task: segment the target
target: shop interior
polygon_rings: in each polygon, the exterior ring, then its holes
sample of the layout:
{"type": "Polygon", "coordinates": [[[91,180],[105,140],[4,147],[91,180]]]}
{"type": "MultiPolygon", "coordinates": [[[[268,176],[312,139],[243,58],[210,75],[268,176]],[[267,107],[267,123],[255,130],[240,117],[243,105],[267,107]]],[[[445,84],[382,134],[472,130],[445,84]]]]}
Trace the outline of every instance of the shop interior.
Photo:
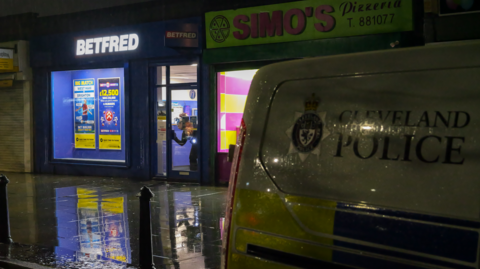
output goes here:
{"type": "Polygon", "coordinates": [[[157,104],[156,108],[157,126],[157,163],[156,176],[168,176],[168,164],[171,159],[170,171],[186,176],[193,172],[198,172],[198,110],[197,69],[196,63],[191,65],[163,66],[156,67],[156,96],[157,104]],[[170,148],[171,158],[167,158],[170,148]],[[166,137],[170,137],[169,142],[166,137]]]}
{"type": "Polygon", "coordinates": [[[248,94],[253,78],[258,69],[249,69],[245,70],[222,72],[217,72],[217,159],[217,174],[219,182],[228,182],[230,171],[231,163],[227,162],[227,158],[229,145],[235,145],[239,131],[248,94]]]}

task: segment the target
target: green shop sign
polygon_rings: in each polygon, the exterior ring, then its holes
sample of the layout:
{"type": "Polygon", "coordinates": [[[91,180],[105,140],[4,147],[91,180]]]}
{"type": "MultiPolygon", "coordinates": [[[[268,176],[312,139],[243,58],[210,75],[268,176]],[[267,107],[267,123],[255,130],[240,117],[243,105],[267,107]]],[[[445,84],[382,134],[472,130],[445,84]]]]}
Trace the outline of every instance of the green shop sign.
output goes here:
{"type": "Polygon", "coordinates": [[[357,1],[325,0],[309,0],[289,3],[205,13],[206,25],[207,48],[215,48],[273,43],[308,40],[384,33],[408,31],[413,31],[413,23],[412,0],[381,1],[383,0],[357,1]]]}

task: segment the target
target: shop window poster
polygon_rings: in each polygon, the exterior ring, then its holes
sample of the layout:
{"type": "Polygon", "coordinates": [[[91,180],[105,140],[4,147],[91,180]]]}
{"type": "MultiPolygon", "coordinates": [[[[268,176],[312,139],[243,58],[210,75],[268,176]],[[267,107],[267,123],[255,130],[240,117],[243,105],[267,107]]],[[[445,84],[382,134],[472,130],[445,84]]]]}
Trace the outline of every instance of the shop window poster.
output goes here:
{"type": "Polygon", "coordinates": [[[120,99],[121,95],[120,86],[120,78],[98,78],[99,92],[99,108],[98,110],[100,122],[99,133],[99,149],[106,150],[121,150],[121,113],[120,109],[121,104],[120,99]]]}
{"type": "Polygon", "coordinates": [[[102,255],[102,243],[100,231],[99,214],[98,210],[89,209],[83,208],[79,208],[79,214],[80,242],[80,250],[83,252],[93,254],[102,255]]]}
{"type": "Polygon", "coordinates": [[[131,263],[130,247],[128,227],[126,222],[128,217],[125,208],[125,196],[105,198],[94,189],[84,188],[77,188],[78,201],[77,204],[79,237],[80,248],[76,249],[76,256],[78,261],[87,261],[92,262],[96,260],[108,260],[119,263],[131,263]]]}
{"type": "Polygon", "coordinates": [[[106,198],[102,200],[102,216],[104,228],[103,234],[104,248],[103,256],[109,259],[126,263],[130,261],[130,255],[128,251],[129,247],[128,233],[126,224],[125,223],[126,218],[124,208],[124,197],[116,197],[112,198],[106,198]]]}
{"type": "Polygon", "coordinates": [[[101,255],[102,253],[101,226],[100,221],[100,216],[98,208],[98,194],[96,194],[96,191],[83,188],[77,188],[78,201],[77,205],[78,211],[80,246],[80,251],[87,253],[101,255]]]}
{"type": "Polygon", "coordinates": [[[96,149],[95,132],[95,79],[73,79],[74,88],[74,129],[75,148],[82,149],[96,149]]]}

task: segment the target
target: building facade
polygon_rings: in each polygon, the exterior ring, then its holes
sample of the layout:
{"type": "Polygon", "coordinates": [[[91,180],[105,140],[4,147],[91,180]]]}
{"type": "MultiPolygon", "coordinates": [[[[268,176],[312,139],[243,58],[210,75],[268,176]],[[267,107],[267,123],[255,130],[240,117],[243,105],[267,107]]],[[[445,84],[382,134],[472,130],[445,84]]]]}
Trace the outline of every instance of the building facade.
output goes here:
{"type": "Polygon", "coordinates": [[[252,79],[257,69],[268,64],[295,59],[379,50],[402,48],[423,45],[423,3],[419,1],[401,1],[365,1],[349,2],[327,1],[303,1],[231,10],[208,12],[205,16],[205,29],[206,49],[202,56],[209,69],[209,84],[203,86],[209,88],[210,98],[216,109],[210,110],[211,127],[209,131],[210,139],[210,161],[211,171],[215,171],[215,178],[219,184],[228,183],[231,164],[227,161],[229,146],[235,144],[242,117],[245,104],[252,79]]]}
{"type": "Polygon", "coordinates": [[[169,4],[154,2],[55,16],[37,18],[31,38],[30,62],[33,69],[33,113],[34,124],[33,171],[39,173],[108,176],[121,176],[149,179],[154,178],[225,185],[230,173],[230,164],[227,160],[229,146],[234,144],[251,80],[258,68],[276,62],[304,58],[424,45],[424,18],[423,1],[367,1],[338,3],[334,1],[304,1],[296,2],[264,0],[238,3],[181,1],[169,4]]]}
{"type": "Polygon", "coordinates": [[[36,172],[82,175],[121,176],[141,178],[167,177],[183,180],[200,181],[201,158],[195,155],[196,167],[191,167],[189,159],[196,146],[191,137],[181,140],[185,130],[180,128],[182,121],[194,123],[189,131],[199,133],[197,140],[201,140],[199,119],[202,107],[198,86],[202,39],[200,18],[164,21],[39,37],[32,39],[31,53],[34,77],[35,121],[36,140],[44,142],[35,144],[36,160],[36,172]],[[177,143],[173,138],[175,133],[179,138],[177,143]]]}

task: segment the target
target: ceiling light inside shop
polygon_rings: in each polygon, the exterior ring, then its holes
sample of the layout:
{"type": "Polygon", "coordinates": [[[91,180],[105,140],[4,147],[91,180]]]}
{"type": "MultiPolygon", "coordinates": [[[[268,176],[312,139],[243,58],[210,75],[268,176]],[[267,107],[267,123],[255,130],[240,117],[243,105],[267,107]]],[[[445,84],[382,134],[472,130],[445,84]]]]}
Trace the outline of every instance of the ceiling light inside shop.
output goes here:
{"type": "Polygon", "coordinates": [[[193,64],[190,66],[197,66],[197,64],[193,64]]]}
{"type": "Polygon", "coordinates": [[[245,80],[251,81],[258,70],[259,69],[255,69],[253,70],[249,70],[233,71],[225,72],[225,76],[239,78],[245,80]]]}

